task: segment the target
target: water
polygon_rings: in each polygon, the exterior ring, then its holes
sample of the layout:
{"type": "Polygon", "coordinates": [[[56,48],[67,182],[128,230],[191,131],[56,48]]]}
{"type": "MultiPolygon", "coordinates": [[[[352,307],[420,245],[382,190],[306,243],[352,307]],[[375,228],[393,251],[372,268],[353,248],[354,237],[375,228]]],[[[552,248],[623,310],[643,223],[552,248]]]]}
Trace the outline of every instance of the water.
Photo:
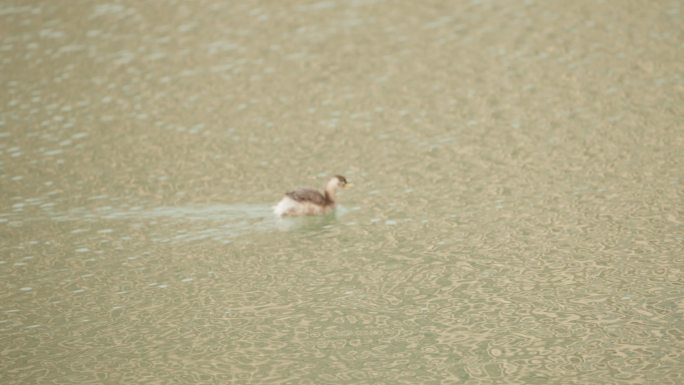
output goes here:
{"type": "Polygon", "coordinates": [[[463,1],[447,3],[367,1],[279,2],[82,2],[73,8],[51,2],[4,2],[0,7],[0,299],[0,379],[3,384],[70,383],[372,384],[459,383],[684,384],[683,198],[684,143],[684,34],[681,1],[595,2],[463,1]],[[340,194],[341,207],[334,216],[278,220],[269,213],[284,191],[302,185],[321,187],[331,174],[344,174],[358,187],[340,194]]]}

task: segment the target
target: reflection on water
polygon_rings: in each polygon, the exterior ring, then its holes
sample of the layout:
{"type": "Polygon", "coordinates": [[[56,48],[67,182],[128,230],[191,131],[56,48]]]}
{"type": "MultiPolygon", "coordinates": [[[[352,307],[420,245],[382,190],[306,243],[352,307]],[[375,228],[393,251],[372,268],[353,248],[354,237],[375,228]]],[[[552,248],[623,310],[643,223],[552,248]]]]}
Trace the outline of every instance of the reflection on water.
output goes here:
{"type": "Polygon", "coordinates": [[[347,383],[684,384],[684,299],[682,266],[684,137],[682,127],[684,55],[681,1],[633,2],[454,1],[450,2],[325,1],[294,4],[207,1],[200,4],[170,0],[166,2],[81,2],[77,8],[51,2],[4,1],[0,8],[0,306],[0,378],[1,384],[98,383],[342,384],[347,383]],[[286,190],[299,186],[319,187],[334,173],[349,176],[359,188],[339,194],[341,205],[333,216],[277,219],[270,210],[286,190]]]}

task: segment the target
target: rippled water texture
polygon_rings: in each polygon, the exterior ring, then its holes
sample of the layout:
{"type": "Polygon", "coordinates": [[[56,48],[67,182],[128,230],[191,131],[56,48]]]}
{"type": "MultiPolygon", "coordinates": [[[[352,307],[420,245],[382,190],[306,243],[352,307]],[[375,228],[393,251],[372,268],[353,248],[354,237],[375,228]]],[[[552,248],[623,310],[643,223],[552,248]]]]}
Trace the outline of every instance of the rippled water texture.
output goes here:
{"type": "Polygon", "coordinates": [[[678,0],[478,1],[42,1],[3,0],[0,5],[0,381],[4,384],[562,384],[684,384],[684,3],[678,0]],[[345,174],[358,187],[341,193],[337,214],[319,218],[275,219],[270,210],[286,190],[302,185],[320,187],[333,174],[345,174]]]}

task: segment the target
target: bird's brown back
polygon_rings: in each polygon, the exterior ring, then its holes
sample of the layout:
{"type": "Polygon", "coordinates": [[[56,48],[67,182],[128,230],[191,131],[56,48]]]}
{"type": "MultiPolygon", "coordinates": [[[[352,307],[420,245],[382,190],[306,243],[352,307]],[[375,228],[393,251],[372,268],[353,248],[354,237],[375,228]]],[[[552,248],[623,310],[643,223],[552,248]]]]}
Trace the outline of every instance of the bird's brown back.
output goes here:
{"type": "Polygon", "coordinates": [[[308,202],[319,205],[327,205],[332,203],[325,195],[314,189],[306,188],[302,188],[293,191],[287,192],[285,195],[298,202],[308,202]]]}

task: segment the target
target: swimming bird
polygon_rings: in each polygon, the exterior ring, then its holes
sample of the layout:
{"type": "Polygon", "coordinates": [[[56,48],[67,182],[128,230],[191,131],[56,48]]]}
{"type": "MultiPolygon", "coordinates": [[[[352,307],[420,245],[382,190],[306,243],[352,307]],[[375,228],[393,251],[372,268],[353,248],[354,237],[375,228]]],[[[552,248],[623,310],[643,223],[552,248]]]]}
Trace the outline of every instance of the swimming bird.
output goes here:
{"type": "Polygon", "coordinates": [[[351,187],[351,185],[344,176],[338,175],[334,175],[327,183],[323,193],[311,188],[302,188],[292,191],[287,192],[278,204],[274,208],[274,213],[278,216],[295,216],[318,215],[326,214],[332,211],[335,207],[336,202],[335,200],[337,190],[351,187]]]}

